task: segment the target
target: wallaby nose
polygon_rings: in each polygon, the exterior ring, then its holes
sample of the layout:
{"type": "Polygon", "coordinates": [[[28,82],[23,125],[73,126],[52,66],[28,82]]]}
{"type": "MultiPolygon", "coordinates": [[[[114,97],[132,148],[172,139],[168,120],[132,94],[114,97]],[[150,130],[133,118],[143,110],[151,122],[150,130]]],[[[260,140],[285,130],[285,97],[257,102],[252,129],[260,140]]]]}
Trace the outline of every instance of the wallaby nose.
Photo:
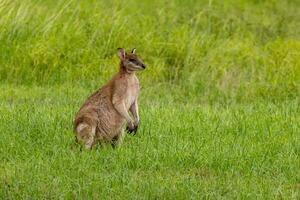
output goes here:
{"type": "Polygon", "coordinates": [[[144,64],[142,64],[142,68],[144,68],[145,70],[146,66],[145,64],[144,64]]]}

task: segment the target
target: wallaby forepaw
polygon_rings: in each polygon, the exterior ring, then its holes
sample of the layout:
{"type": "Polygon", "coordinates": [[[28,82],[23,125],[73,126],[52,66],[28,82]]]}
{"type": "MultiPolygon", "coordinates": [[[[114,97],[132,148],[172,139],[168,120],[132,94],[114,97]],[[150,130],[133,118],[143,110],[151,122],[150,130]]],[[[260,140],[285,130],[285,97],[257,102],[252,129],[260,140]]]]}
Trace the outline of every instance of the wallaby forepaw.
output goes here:
{"type": "Polygon", "coordinates": [[[127,126],[126,128],[126,132],[130,134],[133,132],[134,128],[131,128],[127,126]]]}
{"type": "Polygon", "coordinates": [[[132,128],[131,128],[127,126],[126,129],[127,133],[135,135],[137,131],[138,127],[138,125],[136,125],[132,128]]]}

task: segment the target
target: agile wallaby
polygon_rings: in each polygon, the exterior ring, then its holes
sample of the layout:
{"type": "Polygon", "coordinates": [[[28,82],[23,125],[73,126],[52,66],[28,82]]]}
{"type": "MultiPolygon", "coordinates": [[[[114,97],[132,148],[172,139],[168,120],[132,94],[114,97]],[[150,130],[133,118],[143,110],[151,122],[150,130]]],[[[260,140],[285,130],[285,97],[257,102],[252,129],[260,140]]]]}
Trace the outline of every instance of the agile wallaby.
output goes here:
{"type": "Polygon", "coordinates": [[[139,124],[138,105],[137,101],[139,90],[139,82],[135,74],[136,71],[144,70],[147,67],[137,55],[134,48],[131,53],[126,53],[124,48],[118,48],[118,55],[120,59],[120,68],[118,73],[105,85],[89,97],[77,113],[74,123],[74,131],[76,135],[76,139],[84,143],[87,149],[91,149],[97,142],[109,142],[114,146],[118,144],[122,138],[123,132],[123,126],[126,120],[127,124],[127,129],[129,133],[136,133],[139,124]],[[134,118],[133,122],[128,112],[129,110],[134,118]]]}

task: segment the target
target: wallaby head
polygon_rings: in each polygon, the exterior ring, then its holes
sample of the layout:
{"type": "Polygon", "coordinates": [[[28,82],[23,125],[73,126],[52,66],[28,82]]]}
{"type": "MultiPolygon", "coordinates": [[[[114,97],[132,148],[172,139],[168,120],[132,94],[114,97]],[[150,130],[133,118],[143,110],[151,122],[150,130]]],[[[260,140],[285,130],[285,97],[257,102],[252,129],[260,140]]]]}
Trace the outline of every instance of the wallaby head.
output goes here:
{"type": "Polygon", "coordinates": [[[131,73],[137,71],[143,70],[147,67],[146,66],[143,62],[138,56],[136,53],[136,49],[135,48],[129,53],[125,52],[125,49],[121,48],[118,48],[118,55],[121,61],[120,65],[121,69],[127,71],[125,72],[131,73]]]}

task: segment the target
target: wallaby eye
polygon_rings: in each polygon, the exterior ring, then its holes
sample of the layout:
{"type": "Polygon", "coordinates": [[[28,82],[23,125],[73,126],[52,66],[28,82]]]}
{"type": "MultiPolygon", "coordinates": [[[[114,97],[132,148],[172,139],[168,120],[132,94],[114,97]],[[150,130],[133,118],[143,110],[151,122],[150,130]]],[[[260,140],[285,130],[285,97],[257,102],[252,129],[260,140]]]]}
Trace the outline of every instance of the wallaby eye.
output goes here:
{"type": "Polygon", "coordinates": [[[130,62],[134,62],[135,60],[131,58],[132,59],[129,59],[130,62]]]}

